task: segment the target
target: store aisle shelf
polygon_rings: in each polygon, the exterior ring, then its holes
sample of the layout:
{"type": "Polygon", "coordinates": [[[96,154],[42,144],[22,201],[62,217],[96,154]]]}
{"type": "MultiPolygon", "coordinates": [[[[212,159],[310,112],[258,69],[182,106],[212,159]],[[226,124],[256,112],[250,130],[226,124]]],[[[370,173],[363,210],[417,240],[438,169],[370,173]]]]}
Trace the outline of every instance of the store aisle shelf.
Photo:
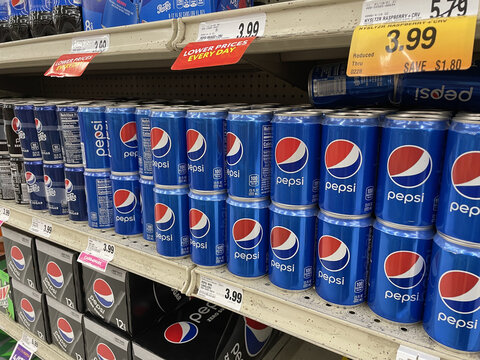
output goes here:
{"type": "Polygon", "coordinates": [[[76,251],[86,250],[89,238],[101,240],[116,247],[114,260],[112,264],[147,278],[149,278],[176,289],[185,292],[190,282],[190,274],[194,265],[189,259],[171,260],[160,257],[156,251],[155,243],[144,240],[141,236],[125,237],[115,234],[113,230],[98,230],[89,228],[86,223],[75,223],[65,218],[52,216],[47,213],[30,210],[27,206],[16,204],[12,201],[0,201],[0,207],[9,208],[11,213],[7,224],[33,234],[30,230],[33,217],[39,218],[52,224],[53,230],[48,240],[76,251]]]}

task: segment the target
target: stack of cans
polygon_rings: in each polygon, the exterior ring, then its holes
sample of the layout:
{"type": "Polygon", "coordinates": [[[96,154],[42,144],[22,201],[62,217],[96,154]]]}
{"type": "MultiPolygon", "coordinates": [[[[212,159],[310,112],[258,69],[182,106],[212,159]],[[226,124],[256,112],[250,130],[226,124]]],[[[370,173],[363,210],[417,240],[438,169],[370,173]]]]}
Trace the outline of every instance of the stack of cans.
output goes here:
{"type": "MultiPolygon", "coordinates": [[[[18,143],[18,136],[13,131],[11,127],[11,117],[9,121],[5,121],[5,117],[3,114],[4,103],[1,103],[2,113],[0,113],[0,199],[5,200],[13,200],[15,197],[15,193],[13,183],[11,176],[10,161],[10,148],[9,144],[15,145],[15,139],[12,137],[15,136],[18,143]]],[[[21,157],[21,149],[19,145],[15,150],[21,157]]],[[[12,147],[12,153],[15,151],[12,147]]]]}

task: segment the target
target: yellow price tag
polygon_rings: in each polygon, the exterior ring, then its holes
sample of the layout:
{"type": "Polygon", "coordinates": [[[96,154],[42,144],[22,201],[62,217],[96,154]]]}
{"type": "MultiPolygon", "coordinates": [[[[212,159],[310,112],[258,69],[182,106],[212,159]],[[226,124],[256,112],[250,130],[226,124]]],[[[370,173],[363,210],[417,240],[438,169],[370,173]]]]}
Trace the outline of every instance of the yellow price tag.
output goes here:
{"type": "Polygon", "coordinates": [[[435,18],[425,20],[358,26],[353,33],[348,62],[347,75],[352,76],[373,76],[428,71],[438,71],[468,69],[471,65],[477,16],[462,16],[461,17],[435,18]]]}

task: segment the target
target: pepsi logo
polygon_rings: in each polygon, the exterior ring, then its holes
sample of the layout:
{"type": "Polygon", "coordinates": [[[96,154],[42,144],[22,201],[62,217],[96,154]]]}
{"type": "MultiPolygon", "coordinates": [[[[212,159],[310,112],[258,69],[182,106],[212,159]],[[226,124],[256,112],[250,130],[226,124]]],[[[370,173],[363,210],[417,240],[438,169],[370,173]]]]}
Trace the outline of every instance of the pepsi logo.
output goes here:
{"type": "Polygon", "coordinates": [[[330,271],[334,272],[339,271],[343,269],[348,265],[350,258],[350,253],[348,248],[344,242],[337,238],[332,236],[325,235],[320,238],[318,244],[318,254],[320,262],[324,268],[330,271]]]}
{"type": "Polygon", "coordinates": [[[100,278],[99,278],[94,281],[93,288],[93,290],[94,294],[97,299],[104,307],[109,308],[113,305],[114,301],[114,295],[112,290],[108,283],[104,280],[100,278]]]}
{"type": "Polygon", "coordinates": [[[24,298],[22,298],[21,301],[21,308],[22,312],[30,323],[35,321],[35,312],[32,305],[28,299],[24,298]]]}
{"type": "Polygon", "coordinates": [[[114,192],[114,205],[117,211],[122,214],[127,214],[134,210],[137,204],[137,199],[135,195],[130,191],[125,189],[121,189],[114,192]]]}
{"type": "Polygon", "coordinates": [[[245,317],[245,341],[247,353],[251,356],[255,356],[259,354],[270,337],[272,332],[272,328],[259,322],[253,320],[245,317]]]}
{"type": "Polygon", "coordinates": [[[409,251],[396,251],[387,256],[384,263],[384,269],[387,279],[395,286],[402,289],[410,289],[418,285],[424,277],[426,270],[426,266],[424,258],[417,253],[409,251]]]}
{"type": "Polygon", "coordinates": [[[107,345],[103,343],[99,343],[96,348],[96,351],[98,360],[116,360],[116,358],[113,352],[108,345],[107,345]]]}
{"type": "Polygon", "coordinates": [[[428,179],[432,170],[432,160],[430,154],[424,149],[420,147],[412,145],[405,145],[398,147],[392,151],[388,159],[387,165],[387,169],[390,179],[397,185],[404,188],[415,188],[425,183],[428,179]]]}
{"type": "Polygon", "coordinates": [[[165,231],[170,230],[173,226],[175,222],[175,215],[171,208],[166,205],[158,202],[155,206],[155,220],[156,228],[160,231],[165,231]]]}
{"type": "Polygon", "coordinates": [[[151,131],[151,147],[153,156],[159,158],[163,157],[168,154],[171,148],[171,139],[168,133],[162,129],[157,127],[153,127],[151,131]]]}
{"type": "Polygon", "coordinates": [[[282,260],[287,260],[293,258],[297,254],[299,247],[299,241],[295,233],[288,229],[284,227],[280,226],[275,226],[270,233],[270,243],[273,254],[278,258],[282,260]]]}
{"type": "Polygon", "coordinates": [[[175,344],[182,344],[187,343],[193,340],[198,334],[198,329],[196,325],[190,322],[185,321],[181,321],[171,325],[165,330],[164,335],[165,339],[169,342],[175,344]]]}
{"type": "Polygon", "coordinates": [[[353,176],[358,172],[362,164],[362,153],[359,147],[354,143],[350,141],[342,139],[331,141],[325,150],[325,165],[328,172],[331,176],[340,179],[345,179],[353,176]]]}
{"type": "Polygon", "coordinates": [[[189,221],[190,231],[193,237],[198,238],[202,238],[207,235],[210,229],[210,221],[207,215],[198,209],[192,208],[189,212],[189,221]]]}
{"type": "Polygon", "coordinates": [[[307,163],[309,154],[308,149],[304,142],[298,138],[292,137],[285,137],[277,142],[275,149],[275,161],[278,167],[283,171],[287,173],[295,173],[303,169],[307,163]]]}
{"type": "Polygon", "coordinates": [[[21,271],[24,270],[25,266],[25,259],[23,254],[21,250],[16,246],[12,246],[10,252],[11,258],[16,268],[21,271]]]}
{"type": "Polygon", "coordinates": [[[232,231],[233,238],[236,244],[241,248],[245,250],[249,250],[253,249],[259,245],[262,240],[263,236],[263,230],[261,224],[257,221],[253,219],[247,218],[243,218],[236,221],[233,226],[232,231]]]}
{"type": "Polygon", "coordinates": [[[238,136],[231,132],[227,132],[227,148],[226,161],[228,165],[232,166],[237,164],[241,159],[243,155],[243,145],[241,141],[238,136]]]}
{"type": "Polygon", "coordinates": [[[52,187],[53,183],[52,179],[47,175],[44,175],[44,179],[45,187],[50,188],[52,187]]]}
{"type": "Polygon", "coordinates": [[[123,144],[128,147],[131,148],[137,148],[138,146],[137,140],[136,123],[137,122],[134,121],[124,124],[120,130],[120,138],[123,144]]]}
{"type": "Polygon", "coordinates": [[[11,3],[14,8],[18,10],[23,9],[24,7],[24,5],[25,1],[23,0],[11,0],[11,3]]]}
{"type": "Polygon", "coordinates": [[[100,139],[104,138],[104,136],[103,132],[99,131],[96,131],[94,135],[96,137],[94,138],[100,139]]]}
{"type": "Polygon", "coordinates": [[[74,339],[74,335],[73,330],[69,322],[65,319],[61,317],[57,320],[57,328],[59,332],[61,337],[64,341],[68,343],[72,343],[74,339]]]}
{"type": "MultiPolygon", "coordinates": [[[[15,116],[12,120],[11,126],[13,131],[17,134],[18,134],[22,127],[21,125],[21,121],[16,117],[15,116]]],[[[23,4],[23,0],[21,0],[22,5],[23,4]]]]}
{"type": "Polygon", "coordinates": [[[48,261],[46,268],[47,276],[50,281],[54,287],[58,288],[62,287],[64,283],[64,279],[63,274],[60,268],[55,262],[51,261],[49,263],[48,261]]]}
{"type": "Polygon", "coordinates": [[[25,173],[25,177],[27,185],[34,185],[36,182],[36,177],[32,172],[28,171],[26,172],[25,173]]]}
{"type": "Polygon", "coordinates": [[[37,132],[42,132],[43,128],[41,121],[37,118],[35,118],[35,125],[37,132]]]}
{"type": "Polygon", "coordinates": [[[206,151],[207,144],[205,139],[201,133],[190,128],[187,132],[187,154],[188,158],[192,161],[197,161],[201,159],[204,155],[206,151]]]}
{"type": "Polygon", "coordinates": [[[461,195],[469,199],[476,200],[480,200],[480,151],[473,151],[471,152],[467,152],[459,156],[455,161],[452,167],[451,174],[452,183],[456,191],[461,195]]]}
{"type": "Polygon", "coordinates": [[[70,180],[66,178],[65,181],[65,188],[67,193],[71,193],[73,190],[73,184],[70,180]]]}
{"type": "Polygon", "coordinates": [[[480,307],[480,277],[470,272],[458,270],[444,272],[439,281],[439,296],[447,307],[456,313],[465,314],[469,314],[477,311],[480,307]]]}

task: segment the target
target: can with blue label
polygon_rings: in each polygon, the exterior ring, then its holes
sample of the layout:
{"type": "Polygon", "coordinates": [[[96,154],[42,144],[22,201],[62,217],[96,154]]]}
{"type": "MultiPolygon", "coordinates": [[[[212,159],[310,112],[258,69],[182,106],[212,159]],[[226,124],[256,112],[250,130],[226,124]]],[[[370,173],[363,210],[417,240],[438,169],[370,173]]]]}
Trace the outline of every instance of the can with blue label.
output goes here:
{"type": "Polygon", "coordinates": [[[43,161],[49,162],[54,161],[63,161],[63,151],[60,128],[57,118],[56,107],[55,105],[47,104],[45,105],[35,105],[34,109],[35,119],[35,123],[43,161]]]}
{"type": "Polygon", "coordinates": [[[110,177],[110,172],[90,172],[87,168],[84,172],[88,214],[88,223],[91,228],[98,229],[109,229],[114,227],[113,201],[112,184],[110,177]]]}
{"type": "Polygon", "coordinates": [[[64,159],[65,165],[82,165],[83,163],[81,145],[80,129],[78,115],[78,106],[74,105],[57,105],[57,116],[59,124],[60,124],[63,148],[64,152],[64,159]]]}
{"type": "Polygon", "coordinates": [[[44,163],[43,167],[44,173],[44,180],[48,209],[51,215],[62,216],[68,215],[68,208],[65,187],[65,183],[64,164],[60,163],[48,164],[44,163]]]}
{"type": "Polygon", "coordinates": [[[82,167],[73,167],[66,165],[65,168],[65,187],[68,206],[69,219],[73,221],[83,222],[88,220],[85,185],[84,168],[82,167]]]}
{"type": "Polygon", "coordinates": [[[318,295],[328,302],[344,306],[359,305],[365,301],[367,289],[367,275],[368,257],[372,228],[372,218],[368,215],[339,215],[320,210],[318,217],[318,239],[316,251],[316,279],[315,288],[318,295]]]}
{"type": "Polygon", "coordinates": [[[116,233],[122,235],[135,235],[143,233],[142,223],[140,186],[138,174],[132,174],[126,175],[112,172],[111,177],[112,183],[114,216],[115,220],[114,225],[116,233]]]}
{"type": "Polygon", "coordinates": [[[15,117],[12,120],[11,126],[14,132],[18,135],[20,142],[24,159],[25,160],[36,160],[41,159],[41,150],[35,125],[34,106],[27,104],[16,104],[14,108],[15,117]]]}
{"type": "Polygon", "coordinates": [[[48,207],[46,198],[44,181],[43,162],[39,160],[37,161],[24,161],[25,171],[25,177],[27,186],[27,190],[29,194],[30,200],[30,207],[34,210],[46,210],[48,207]]]}
{"type": "Polygon", "coordinates": [[[140,4],[137,0],[125,0],[120,2],[112,0],[105,0],[105,5],[103,9],[102,20],[102,28],[105,28],[118,26],[134,24],[138,23],[138,8],[140,4]]]}
{"type": "Polygon", "coordinates": [[[148,241],[155,241],[155,225],[154,208],[155,206],[153,188],[154,190],[154,184],[153,179],[145,177],[140,177],[139,184],[140,182],[140,188],[142,204],[142,216],[143,238],[148,241]]]}
{"type": "Polygon", "coordinates": [[[269,200],[251,201],[240,201],[244,199],[229,196],[226,202],[227,204],[227,262],[228,270],[233,274],[240,277],[249,278],[256,278],[261,277],[267,274],[267,263],[269,227],[269,200]]]}
{"type": "Polygon", "coordinates": [[[152,157],[151,136],[150,113],[150,107],[146,106],[136,107],[135,114],[136,124],[138,144],[138,158],[139,170],[140,176],[149,177],[153,177],[153,161],[152,157]]]}
{"type": "Polygon", "coordinates": [[[154,212],[155,220],[155,235],[157,252],[164,257],[173,258],[181,258],[190,255],[190,234],[188,217],[189,209],[189,198],[188,196],[189,190],[187,186],[172,188],[161,188],[157,186],[154,189],[154,196],[155,208],[154,212]]]}
{"type": "Polygon", "coordinates": [[[89,105],[78,107],[78,115],[80,128],[81,142],[81,147],[84,167],[87,169],[96,170],[110,170],[110,155],[107,138],[107,133],[105,115],[105,106],[97,104],[89,105]]]}

